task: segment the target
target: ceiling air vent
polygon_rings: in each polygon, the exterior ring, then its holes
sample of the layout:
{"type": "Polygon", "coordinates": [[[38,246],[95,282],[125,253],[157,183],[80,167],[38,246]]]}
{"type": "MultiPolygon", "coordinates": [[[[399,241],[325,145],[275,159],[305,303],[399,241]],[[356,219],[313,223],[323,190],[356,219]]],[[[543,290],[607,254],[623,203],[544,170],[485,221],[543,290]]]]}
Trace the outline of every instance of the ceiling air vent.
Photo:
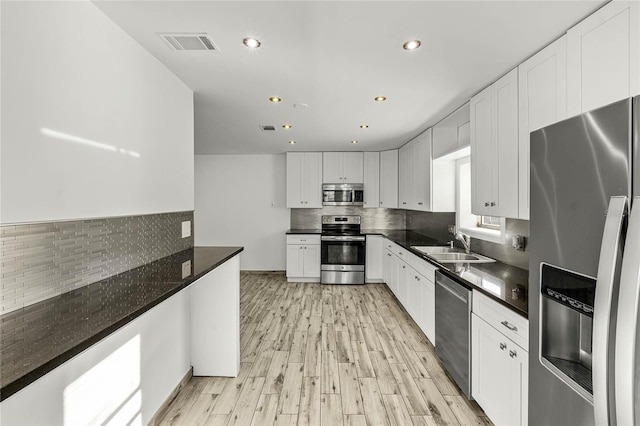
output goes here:
{"type": "Polygon", "coordinates": [[[168,45],[171,49],[180,51],[187,50],[207,50],[218,51],[219,49],[215,44],[208,34],[204,33],[157,33],[168,45]]]}
{"type": "Polygon", "coordinates": [[[262,131],[276,131],[276,127],[273,125],[262,125],[258,126],[260,127],[262,131]]]}

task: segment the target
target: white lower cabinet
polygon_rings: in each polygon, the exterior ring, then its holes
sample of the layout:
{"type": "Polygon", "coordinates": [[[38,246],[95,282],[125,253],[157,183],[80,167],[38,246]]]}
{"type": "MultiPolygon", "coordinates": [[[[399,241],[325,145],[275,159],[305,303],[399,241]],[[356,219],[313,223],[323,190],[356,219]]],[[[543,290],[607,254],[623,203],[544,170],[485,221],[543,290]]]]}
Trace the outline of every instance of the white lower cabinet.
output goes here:
{"type": "Polygon", "coordinates": [[[307,235],[299,234],[301,235],[287,235],[286,261],[287,265],[286,275],[289,282],[320,282],[320,235],[311,234],[307,235]]]}
{"type": "Polygon", "coordinates": [[[432,343],[434,342],[435,334],[435,272],[437,268],[426,261],[418,257],[391,241],[384,239],[383,279],[399,301],[432,343]]]}
{"type": "Polygon", "coordinates": [[[365,274],[366,282],[383,282],[383,260],[384,254],[383,237],[376,235],[367,235],[366,238],[365,274]]]}
{"type": "MultiPolygon", "coordinates": [[[[526,425],[528,420],[528,352],[508,337],[500,330],[491,325],[494,321],[493,317],[482,319],[483,312],[473,312],[471,328],[472,342],[471,372],[472,380],[472,396],[482,408],[493,423],[497,425],[526,425]]],[[[518,321],[512,321],[518,314],[508,312],[504,321],[513,327],[518,321]]],[[[474,291],[474,306],[479,293],[474,291]]],[[[496,305],[500,309],[508,310],[494,302],[488,302],[496,305]]]]}

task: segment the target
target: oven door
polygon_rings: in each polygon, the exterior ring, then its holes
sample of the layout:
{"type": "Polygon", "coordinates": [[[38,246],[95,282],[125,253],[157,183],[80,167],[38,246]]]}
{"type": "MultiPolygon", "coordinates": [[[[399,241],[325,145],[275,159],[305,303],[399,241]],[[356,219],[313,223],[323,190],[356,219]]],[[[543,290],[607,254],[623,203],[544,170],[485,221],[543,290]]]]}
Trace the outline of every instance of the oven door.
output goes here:
{"type": "Polygon", "coordinates": [[[364,271],[365,263],[366,244],[364,236],[350,236],[346,237],[340,236],[321,236],[321,269],[328,271],[334,270],[337,271],[364,271]]]}

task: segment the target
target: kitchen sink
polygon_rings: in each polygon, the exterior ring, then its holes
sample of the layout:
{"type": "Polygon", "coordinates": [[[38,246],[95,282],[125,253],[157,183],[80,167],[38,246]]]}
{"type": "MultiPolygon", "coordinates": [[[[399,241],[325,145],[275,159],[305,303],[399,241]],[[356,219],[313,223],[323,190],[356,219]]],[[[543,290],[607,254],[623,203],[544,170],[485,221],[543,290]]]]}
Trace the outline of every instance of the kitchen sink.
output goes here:
{"type": "Polygon", "coordinates": [[[467,253],[457,248],[452,248],[444,246],[412,246],[411,248],[426,254],[430,258],[440,263],[488,263],[495,262],[495,260],[476,253],[467,253]]]}
{"type": "Polygon", "coordinates": [[[421,252],[428,255],[432,254],[449,253],[463,253],[463,251],[457,248],[453,248],[446,246],[411,246],[411,248],[421,252]]]}

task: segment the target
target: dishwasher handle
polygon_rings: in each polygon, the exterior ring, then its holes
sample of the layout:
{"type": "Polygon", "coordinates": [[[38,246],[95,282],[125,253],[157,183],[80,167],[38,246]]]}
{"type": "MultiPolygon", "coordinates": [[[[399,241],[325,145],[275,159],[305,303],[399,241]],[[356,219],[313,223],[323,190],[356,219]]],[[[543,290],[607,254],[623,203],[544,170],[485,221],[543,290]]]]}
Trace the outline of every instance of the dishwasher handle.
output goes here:
{"type": "Polygon", "coordinates": [[[465,294],[463,294],[456,288],[453,286],[460,286],[451,280],[446,279],[454,284],[451,284],[444,280],[437,279],[441,277],[437,277],[436,284],[446,291],[466,304],[468,303],[468,292],[465,291],[465,294]]]}

